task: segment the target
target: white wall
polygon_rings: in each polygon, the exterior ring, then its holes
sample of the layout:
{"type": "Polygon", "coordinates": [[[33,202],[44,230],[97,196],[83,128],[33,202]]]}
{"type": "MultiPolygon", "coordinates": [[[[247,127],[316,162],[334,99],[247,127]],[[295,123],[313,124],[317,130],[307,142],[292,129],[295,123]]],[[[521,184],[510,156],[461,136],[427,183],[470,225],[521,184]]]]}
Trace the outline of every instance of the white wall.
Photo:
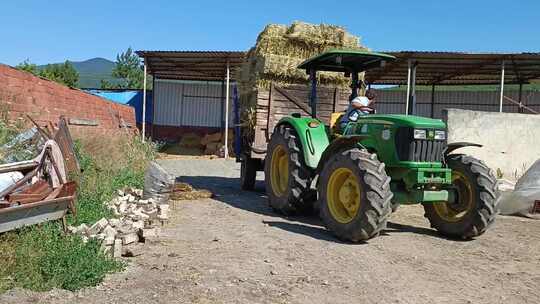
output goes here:
{"type": "Polygon", "coordinates": [[[504,178],[515,179],[516,174],[520,176],[527,169],[540,157],[540,115],[509,113],[486,112],[456,109],[448,109],[443,112],[443,118],[448,124],[448,143],[464,141],[478,143],[485,146],[481,148],[466,148],[460,149],[455,153],[464,153],[472,155],[482,160],[495,171],[499,168],[504,174],[504,178]]]}

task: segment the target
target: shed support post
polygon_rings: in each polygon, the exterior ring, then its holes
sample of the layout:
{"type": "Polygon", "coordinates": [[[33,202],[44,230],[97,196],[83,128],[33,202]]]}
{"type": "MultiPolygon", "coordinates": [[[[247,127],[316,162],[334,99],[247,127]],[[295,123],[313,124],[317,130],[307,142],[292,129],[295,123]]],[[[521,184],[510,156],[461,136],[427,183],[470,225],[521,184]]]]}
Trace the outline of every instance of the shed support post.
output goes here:
{"type": "Polygon", "coordinates": [[[412,63],[410,59],[408,60],[408,64],[407,83],[407,91],[405,103],[405,114],[408,115],[409,109],[409,100],[411,85],[411,69],[412,63]]]}
{"type": "Polygon", "coordinates": [[[501,66],[501,76],[500,93],[499,110],[502,114],[503,108],[504,88],[505,72],[505,62],[503,59],[501,66]]]}
{"type": "Polygon", "coordinates": [[[156,86],[155,85],[156,81],[156,77],[152,77],[152,108],[151,127],[151,137],[152,139],[155,138],[154,135],[154,130],[155,112],[155,90],[156,86]]]}
{"type": "Polygon", "coordinates": [[[145,59],[144,62],[144,68],[143,87],[143,96],[142,115],[142,140],[144,143],[146,135],[146,133],[145,135],[146,127],[146,104],[147,84],[146,86],[147,78],[147,63],[145,59]]]}
{"type": "Polygon", "coordinates": [[[522,95],[523,83],[520,82],[519,85],[519,93],[518,97],[519,107],[518,112],[520,113],[524,113],[524,110],[522,100],[522,95]]]}
{"type": "Polygon", "coordinates": [[[226,73],[226,84],[225,95],[226,93],[225,100],[225,123],[224,144],[225,144],[224,151],[224,158],[227,159],[229,155],[228,147],[228,143],[229,115],[229,101],[230,79],[230,71],[229,60],[227,60],[226,73]]]}
{"type": "Polygon", "coordinates": [[[434,118],[434,114],[435,98],[435,84],[432,84],[431,97],[431,118],[434,118]]]}
{"type": "Polygon", "coordinates": [[[415,86],[416,78],[416,73],[417,63],[412,61],[410,58],[408,62],[409,63],[408,72],[408,85],[407,92],[406,111],[406,115],[412,115],[416,114],[416,84],[415,86]]]}
{"type": "Polygon", "coordinates": [[[309,73],[309,77],[311,86],[310,96],[311,114],[312,118],[316,118],[317,116],[317,104],[316,106],[317,100],[317,85],[316,70],[314,69],[310,69],[309,73]]]}

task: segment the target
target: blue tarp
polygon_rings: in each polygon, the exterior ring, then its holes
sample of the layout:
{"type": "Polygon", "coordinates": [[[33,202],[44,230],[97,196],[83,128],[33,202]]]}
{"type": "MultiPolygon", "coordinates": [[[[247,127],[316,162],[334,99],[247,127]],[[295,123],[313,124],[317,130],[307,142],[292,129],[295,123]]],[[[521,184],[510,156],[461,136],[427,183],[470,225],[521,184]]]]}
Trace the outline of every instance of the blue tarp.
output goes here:
{"type": "MultiPolygon", "coordinates": [[[[89,93],[94,95],[99,96],[112,101],[118,103],[131,106],[135,108],[136,117],[136,121],[139,125],[142,121],[143,94],[142,90],[113,90],[91,89],[84,90],[89,93]]],[[[152,91],[147,91],[146,108],[146,116],[145,118],[147,123],[152,123],[153,97],[152,91]]]]}

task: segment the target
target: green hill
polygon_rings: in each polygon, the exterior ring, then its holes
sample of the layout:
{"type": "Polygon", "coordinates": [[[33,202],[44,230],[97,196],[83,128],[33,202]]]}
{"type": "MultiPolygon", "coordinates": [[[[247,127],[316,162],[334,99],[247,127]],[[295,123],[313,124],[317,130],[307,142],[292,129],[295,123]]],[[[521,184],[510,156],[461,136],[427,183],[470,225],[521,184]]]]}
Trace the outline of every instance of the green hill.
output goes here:
{"type": "MultiPolygon", "coordinates": [[[[115,82],[114,79],[111,75],[112,71],[115,65],[115,63],[111,61],[104,58],[92,58],[92,59],[76,62],[78,61],[70,61],[79,74],[79,86],[82,88],[101,88],[101,79],[115,82]]],[[[37,67],[42,69],[46,65],[42,65],[37,67]]]]}

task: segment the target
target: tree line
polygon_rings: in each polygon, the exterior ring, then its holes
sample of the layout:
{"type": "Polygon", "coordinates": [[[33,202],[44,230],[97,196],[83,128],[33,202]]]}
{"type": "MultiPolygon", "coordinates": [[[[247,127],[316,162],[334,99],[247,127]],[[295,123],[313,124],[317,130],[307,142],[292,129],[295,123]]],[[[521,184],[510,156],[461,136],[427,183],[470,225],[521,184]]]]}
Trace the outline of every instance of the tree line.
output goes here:
{"type": "MultiPolygon", "coordinates": [[[[130,46],[126,51],[117,55],[115,65],[112,71],[113,81],[101,80],[101,89],[143,89],[144,73],[141,59],[134,53],[130,46]]],[[[57,82],[70,87],[79,88],[79,75],[71,62],[66,61],[62,64],[49,64],[42,68],[32,63],[28,59],[16,66],[17,69],[31,73],[37,76],[57,82]]],[[[147,79],[147,87],[151,88],[152,82],[150,76],[147,79]]]]}

